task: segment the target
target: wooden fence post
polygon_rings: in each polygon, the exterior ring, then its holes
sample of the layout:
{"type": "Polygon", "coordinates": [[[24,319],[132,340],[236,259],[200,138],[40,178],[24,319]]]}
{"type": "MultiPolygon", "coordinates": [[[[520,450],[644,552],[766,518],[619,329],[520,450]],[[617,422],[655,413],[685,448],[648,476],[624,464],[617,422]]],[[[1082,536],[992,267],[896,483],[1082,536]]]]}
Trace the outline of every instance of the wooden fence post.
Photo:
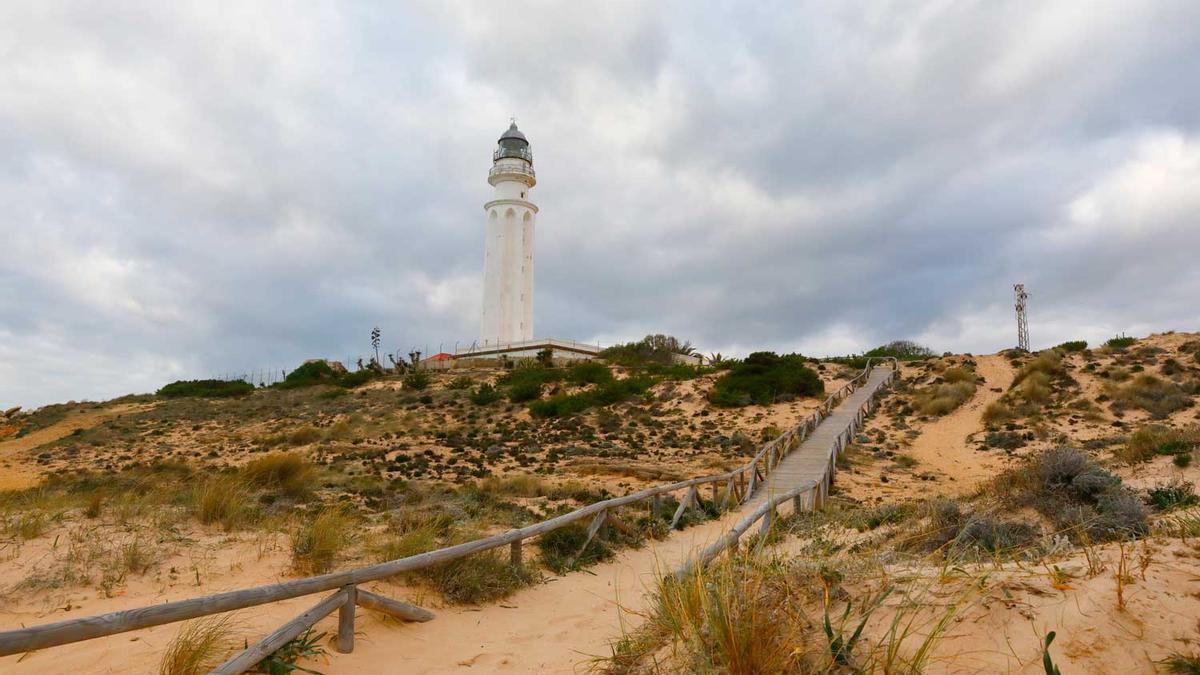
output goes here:
{"type": "Polygon", "coordinates": [[[336,646],[339,653],[352,653],[354,646],[354,635],[356,600],[357,588],[352,583],[343,587],[346,592],[345,599],[339,609],[339,615],[337,641],[336,646]]]}
{"type": "Polygon", "coordinates": [[[523,563],[522,546],[522,540],[518,539],[510,543],[510,564],[514,567],[521,567],[523,563]]]}

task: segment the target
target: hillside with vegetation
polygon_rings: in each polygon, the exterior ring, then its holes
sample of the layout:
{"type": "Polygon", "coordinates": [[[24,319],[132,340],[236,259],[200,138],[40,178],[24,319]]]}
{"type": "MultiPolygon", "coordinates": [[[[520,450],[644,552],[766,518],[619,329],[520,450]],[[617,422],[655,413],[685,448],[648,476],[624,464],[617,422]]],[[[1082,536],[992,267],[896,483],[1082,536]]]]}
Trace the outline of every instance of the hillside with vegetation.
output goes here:
{"type": "MultiPolygon", "coordinates": [[[[542,537],[521,565],[498,553],[475,556],[387,581],[382,592],[439,612],[429,624],[370,623],[370,638],[351,655],[334,655],[318,630],[281,657],[323,672],[362,672],[403,658],[430,670],[454,667],[453,657],[486,671],[709,672],[1041,672],[1045,656],[1068,672],[1141,672],[1196,665],[1200,519],[1194,487],[1200,471],[1200,335],[1172,333],[1090,347],[1075,342],[1036,354],[942,355],[903,341],[873,351],[900,359],[901,376],[840,458],[831,498],[822,511],[780,517],[771,531],[692,576],[677,580],[656,573],[657,561],[675,560],[729,524],[714,493],[670,529],[672,503],[655,513],[625,508],[590,542],[582,524],[542,537]],[[475,625],[520,611],[512,633],[480,636],[475,625]],[[451,646],[478,639],[478,653],[453,656],[451,646]],[[529,654],[505,649],[506,641],[541,644],[529,654]],[[562,620],[573,628],[555,640],[547,637],[562,620]]],[[[865,364],[865,354],[823,361],[765,352],[701,367],[678,363],[686,343],[649,339],[609,352],[607,361],[569,365],[542,359],[453,371],[337,371],[321,361],[304,364],[274,388],[202,380],[166,384],[159,392],[103,402],[55,405],[6,418],[0,452],[6,482],[0,495],[4,626],[30,625],[395,559],[529,524],[605,498],[741,465],[765,442],[797,423],[865,364]]],[[[125,662],[173,673],[266,633],[307,606],[302,598],[230,621],[166,626],[29,655],[0,661],[11,672],[78,672],[119,643],[125,662]]]]}

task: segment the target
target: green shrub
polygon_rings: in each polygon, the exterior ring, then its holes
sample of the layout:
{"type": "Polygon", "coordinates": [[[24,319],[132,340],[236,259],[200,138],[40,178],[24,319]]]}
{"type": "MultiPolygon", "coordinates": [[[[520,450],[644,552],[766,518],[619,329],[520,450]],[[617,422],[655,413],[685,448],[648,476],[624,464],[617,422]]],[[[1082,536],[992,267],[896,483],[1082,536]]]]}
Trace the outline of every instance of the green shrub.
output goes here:
{"type": "Polygon", "coordinates": [[[460,376],[455,378],[446,385],[447,389],[454,390],[463,390],[470,389],[473,382],[471,378],[466,376],[460,376]]]}
{"type": "Polygon", "coordinates": [[[1193,483],[1179,479],[1175,479],[1169,483],[1157,484],[1148,490],[1148,500],[1151,506],[1160,511],[1165,511],[1194,505],[1200,500],[1195,493],[1193,483]]]}
{"type": "Polygon", "coordinates": [[[526,565],[515,566],[495,551],[487,551],[429,568],[423,574],[446,601],[457,604],[475,604],[503,599],[516,591],[537,581],[540,576],[532,569],[526,565]]]}
{"type": "Polygon", "coordinates": [[[403,379],[403,385],[405,389],[419,390],[423,390],[427,388],[431,382],[431,378],[428,372],[421,369],[412,369],[407,373],[403,379]]]}
{"type": "Polygon", "coordinates": [[[1075,340],[1073,341],[1068,341],[1060,344],[1054,348],[1056,350],[1069,353],[1074,352],[1081,352],[1087,349],[1088,343],[1083,340],[1075,340]]]}
{"type": "Polygon", "coordinates": [[[573,523],[549,532],[539,537],[537,543],[542,553],[542,561],[545,566],[558,574],[607,560],[614,556],[614,551],[597,537],[593,537],[586,547],[572,563],[571,557],[579,553],[587,537],[587,527],[580,523],[573,523]]]}
{"type": "Polygon", "coordinates": [[[570,366],[568,370],[568,380],[573,383],[581,385],[586,384],[599,384],[603,382],[611,381],[613,378],[611,370],[603,364],[595,361],[587,361],[570,366]]]}
{"type": "Polygon", "coordinates": [[[340,386],[349,389],[357,387],[381,376],[379,372],[366,368],[353,372],[343,374],[336,379],[336,383],[340,386]]]}
{"type": "Polygon", "coordinates": [[[285,389],[304,387],[327,383],[334,383],[337,379],[337,374],[324,360],[314,360],[305,363],[289,373],[283,381],[273,386],[285,389]]]}
{"type": "Polygon", "coordinates": [[[536,418],[564,417],[595,407],[610,405],[644,393],[654,383],[649,377],[635,376],[618,380],[614,379],[597,385],[594,389],[572,394],[558,394],[547,399],[534,401],[530,404],[529,413],[536,418]]]}
{"type": "Polygon", "coordinates": [[[499,379],[498,384],[511,387],[527,387],[531,384],[544,385],[562,380],[566,374],[563,369],[549,368],[545,367],[533,360],[523,360],[512,370],[499,379]]]}
{"type": "Polygon", "coordinates": [[[817,396],[824,393],[824,386],[816,372],[805,366],[805,358],[797,354],[780,356],[770,352],[756,352],[734,365],[728,372],[717,379],[708,395],[709,401],[719,406],[732,407],[752,404],[769,405],[786,396],[817,396]]]}
{"type": "Polygon", "coordinates": [[[224,380],[209,379],[203,380],[176,381],[164,386],[156,394],[165,398],[199,397],[208,398],[226,398],[246,395],[254,391],[254,386],[247,382],[239,380],[224,380]]]}
{"type": "Polygon", "coordinates": [[[509,388],[508,396],[511,401],[519,403],[539,399],[542,393],[542,384],[534,380],[523,380],[509,388]]]}
{"type": "Polygon", "coordinates": [[[1180,431],[1162,424],[1149,424],[1140,428],[1129,436],[1124,446],[1113,451],[1116,457],[1129,464],[1147,461],[1158,455],[1190,455],[1192,447],[1200,436],[1196,430],[1180,431]]]}
{"type": "Polygon", "coordinates": [[[1121,335],[1109,339],[1105,342],[1105,346],[1111,349],[1117,350],[1126,348],[1132,346],[1137,342],[1137,338],[1128,336],[1121,335]]]}
{"type": "Polygon", "coordinates": [[[609,362],[625,366],[636,367],[652,364],[671,365],[676,354],[691,354],[695,352],[690,343],[671,336],[658,335],[648,335],[640,341],[616,345],[602,350],[600,357],[609,362]]]}
{"type": "Polygon", "coordinates": [[[469,398],[473,404],[483,406],[494,402],[500,399],[502,395],[499,390],[489,383],[481,383],[479,387],[470,393],[469,398]]]}

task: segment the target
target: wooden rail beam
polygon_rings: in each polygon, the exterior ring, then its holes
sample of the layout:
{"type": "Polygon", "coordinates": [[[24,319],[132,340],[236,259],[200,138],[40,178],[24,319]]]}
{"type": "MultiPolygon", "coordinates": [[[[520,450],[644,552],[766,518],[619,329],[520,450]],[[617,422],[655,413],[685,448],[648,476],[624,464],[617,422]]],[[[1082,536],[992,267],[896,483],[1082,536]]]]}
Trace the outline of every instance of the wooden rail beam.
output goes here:
{"type": "Polygon", "coordinates": [[[358,588],[356,594],[356,603],[360,606],[370,610],[378,611],[404,621],[425,622],[432,620],[436,616],[431,612],[425,609],[404,603],[358,588]]]}
{"type": "Polygon", "coordinates": [[[209,675],[240,675],[256,665],[285,644],[303,633],[323,618],[345,603],[347,592],[344,587],[275,631],[261,641],[241,652],[212,671],[209,675]]]}

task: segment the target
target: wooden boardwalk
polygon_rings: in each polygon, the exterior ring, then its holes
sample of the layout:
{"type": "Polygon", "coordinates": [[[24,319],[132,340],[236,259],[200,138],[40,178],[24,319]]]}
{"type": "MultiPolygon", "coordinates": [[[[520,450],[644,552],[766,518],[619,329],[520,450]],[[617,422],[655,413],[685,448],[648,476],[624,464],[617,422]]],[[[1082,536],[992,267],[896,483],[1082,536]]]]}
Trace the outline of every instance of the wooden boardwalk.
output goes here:
{"type": "MultiPolygon", "coordinates": [[[[740,507],[743,512],[751,512],[763,505],[768,499],[785,493],[803,483],[809,481],[822,482],[833,459],[832,455],[837,438],[853,423],[866,402],[884,386],[892,375],[892,367],[877,367],[872,370],[865,384],[846,397],[797,448],[791,451],[768,475],[764,484],[740,507]]],[[[813,506],[810,501],[808,508],[813,506]]]]}

